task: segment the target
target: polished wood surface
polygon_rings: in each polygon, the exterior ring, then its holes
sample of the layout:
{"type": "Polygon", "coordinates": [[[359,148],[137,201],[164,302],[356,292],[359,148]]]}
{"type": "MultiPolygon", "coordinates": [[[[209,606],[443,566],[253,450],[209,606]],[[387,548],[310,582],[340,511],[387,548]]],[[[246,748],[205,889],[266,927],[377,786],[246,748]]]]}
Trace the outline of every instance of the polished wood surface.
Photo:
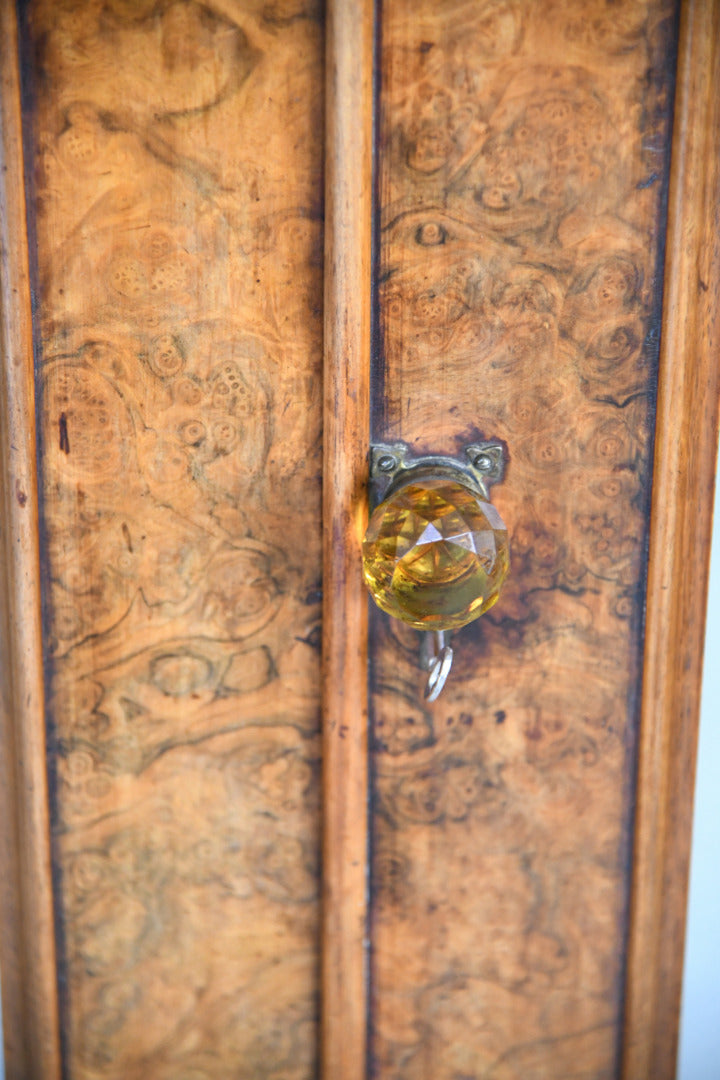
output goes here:
{"type": "Polygon", "coordinates": [[[27,0],[17,43],[14,4],[0,5],[2,101],[0,474],[3,506],[0,737],[0,958],[8,1080],[179,1080],[261,1076],[269,1080],[562,1080],[669,1080],[673,1077],[718,394],[719,10],[712,0],[684,0],[672,153],[669,138],[678,22],[675,2],[395,0],[320,3],[304,0],[27,0]],[[437,705],[424,704],[417,635],[373,611],[369,627],[359,565],[369,436],[447,452],[484,435],[505,440],[510,465],[493,498],[511,530],[511,579],[496,609],[454,637],[455,668],[437,705]],[[666,198],[670,211],[662,298],[666,198]]]}
{"type": "Polygon", "coordinates": [[[320,697],[323,26],[317,4],[229,2],[218,4],[38,0],[30,5],[25,36],[31,192],[36,215],[43,554],[51,721],[54,743],[57,909],[62,932],[67,1074],[75,1080],[210,1080],[235,1074],[302,1080],[315,1075],[317,1051],[320,697]]]}
{"type": "Polygon", "coordinates": [[[638,706],[661,284],[661,245],[672,105],[674,4],[659,0],[609,6],[602,2],[513,4],[387,0],[381,5],[379,346],[372,396],[376,438],[405,440],[419,451],[453,451],[479,436],[504,440],[510,458],[505,481],[492,496],[510,530],[511,577],[495,609],[454,637],[456,665],[437,705],[423,704],[417,635],[377,616],[371,649],[373,682],[372,1055],[377,1078],[452,1080],[480,1076],[500,1080],[615,1076],[620,1052],[638,706]]]}
{"type": "Polygon", "coordinates": [[[0,962],[6,1077],[10,1080],[60,1080],[60,1054],[55,935],[53,916],[41,614],[32,315],[26,218],[18,34],[14,5],[0,4],[0,579],[0,962]]]}
{"type": "Polygon", "coordinates": [[[625,1079],[671,1080],[675,1077],[702,660],[712,522],[720,372],[720,3],[689,0],[682,9],[669,203],[650,550],[638,782],[623,1075],[625,1079]]]}
{"type": "Polygon", "coordinates": [[[367,599],[360,563],[360,544],[366,520],[367,452],[369,429],[374,7],[373,0],[331,0],[327,7],[326,122],[324,446],[323,725],[323,904],[322,957],[322,1075],[325,1080],[361,1080],[366,1075],[367,893],[367,599]]]}

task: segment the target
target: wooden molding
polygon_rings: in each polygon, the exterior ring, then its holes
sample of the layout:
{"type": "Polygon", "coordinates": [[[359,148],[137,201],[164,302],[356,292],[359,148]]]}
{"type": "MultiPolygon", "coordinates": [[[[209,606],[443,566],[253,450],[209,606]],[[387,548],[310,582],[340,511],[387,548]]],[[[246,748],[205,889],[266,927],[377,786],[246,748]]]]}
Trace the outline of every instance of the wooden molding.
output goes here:
{"type": "Polygon", "coordinates": [[[2,502],[0,609],[0,669],[3,673],[0,706],[0,819],[3,823],[0,857],[0,959],[7,1080],[53,1080],[61,1075],[46,758],[39,557],[32,319],[24,180],[17,26],[14,4],[1,4],[0,9],[1,135],[0,212],[0,355],[2,378],[0,397],[0,483],[2,502]]]}
{"type": "Polygon", "coordinates": [[[323,860],[322,1007],[322,1069],[325,1080],[359,1080],[365,1076],[367,972],[366,943],[367,897],[367,598],[360,567],[360,542],[364,526],[369,418],[374,10],[372,0],[354,3],[332,0],[327,7],[327,35],[324,439],[323,772],[324,821],[323,860]]]}
{"type": "Polygon", "coordinates": [[[675,1074],[700,691],[717,439],[720,337],[720,119],[720,5],[714,0],[689,0],[682,6],[669,203],[648,584],[644,674],[639,750],[635,844],[630,924],[623,1075],[628,1080],[672,1080],[675,1074]]]}

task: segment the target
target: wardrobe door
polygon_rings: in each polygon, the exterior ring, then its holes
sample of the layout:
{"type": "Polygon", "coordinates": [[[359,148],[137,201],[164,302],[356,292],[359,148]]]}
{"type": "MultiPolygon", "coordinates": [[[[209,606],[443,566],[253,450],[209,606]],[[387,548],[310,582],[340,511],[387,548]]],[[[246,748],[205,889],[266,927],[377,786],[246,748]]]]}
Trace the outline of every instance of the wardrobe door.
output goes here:
{"type": "MultiPolygon", "coordinates": [[[[509,530],[511,575],[495,607],[453,636],[454,665],[438,701],[425,699],[420,634],[373,608],[369,625],[370,728],[368,1074],[383,1080],[672,1077],[674,1073],[695,733],[718,406],[718,250],[715,237],[718,209],[718,6],[704,3],[432,3],[383,0],[375,10],[375,96],[363,95],[351,56],[343,67],[346,129],[361,132],[369,110],[375,116],[374,263],[365,278],[366,237],[348,212],[342,223],[354,234],[357,280],[370,282],[371,309],[357,313],[353,375],[369,372],[369,424],[362,398],[345,407],[348,439],[329,458],[355,456],[358,477],[367,445],[403,444],[415,455],[457,455],[484,439],[502,444],[507,468],[491,496],[509,530]]],[[[325,811],[335,826],[333,855],[363,848],[353,821],[364,746],[342,758],[325,811]]],[[[345,923],[344,954],[324,927],[338,985],[343,957],[362,958],[365,936],[354,915],[363,898],[359,886],[345,923]]],[[[367,1068],[359,1055],[328,1075],[360,1080],[367,1068]]],[[[347,255],[351,241],[327,220],[327,243],[347,255]]],[[[342,866],[325,860],[338,896],[348,881],[342,866]]],[[[327,755],[343,734],[326,728],[327,755]]],[[[328,630],[339,651],[346,627],[328,630]]],[[[353,506],[350,481],[337,501],[353,506]]],[[[362,1046],[361,1022],[350,1029],[362,1046]]]]}
{"type": "Polygon", "coordinates": [[[671,62],[677,13],[675,3],[503,5],[385,1],[380,14],[378,353],[373,400],[377,441],[405,440],[416,450],[452,452],[481,439],[499,439],[509,463],[492,496],[509,531],[512,574],[492,611],[454,636],[454,669],[438,702],[430,708],[419,699],[416,640],[380,616],[374,623],[372,1048],[379,1078],[397,1078],[614,1076],[620,1051],[639,705],[665,222],[674,74],[671,62]]]}

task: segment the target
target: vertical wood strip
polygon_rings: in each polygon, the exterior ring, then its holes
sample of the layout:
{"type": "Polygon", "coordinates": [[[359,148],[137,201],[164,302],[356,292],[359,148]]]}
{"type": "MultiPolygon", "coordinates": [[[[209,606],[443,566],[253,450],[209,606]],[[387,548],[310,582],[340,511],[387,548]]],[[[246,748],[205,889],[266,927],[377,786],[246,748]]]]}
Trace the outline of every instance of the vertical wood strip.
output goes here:
{"type": "Polygon", "coordinates": [[[671,1080],[675,1075],[699,703],[717,441],[720,334],[720,120],[720,5],[714,0],[686,0],[681,15],[675,117],[671,171],[647,604],[647,619],[626,1003],[623,1075],[628,1080],[671,1080]]]}
{"type": "Polygon", "coordinates": [[[38,532],[38,506],[31,299],[24,181],[17,22],[14,3],[0,4],[0,131],[0,380],[0,483],[2,502],[2,528],[0,532],[0,667],[2,688],[0,707],[0,960],[7,1080],[54,1080],[61,1075],[46,762],[38,532]]]}
{"type": "Polygon", "coordinates": [[[367,793],[367,599],[361,575],[360,546],[365,514],[366,460],[369,431],[369,390],[374,14],[372,0],[331,0],[327,7],[326,192],[324,436],[323,789],[324,793],[322,991],[322,1064],[324,1080],[358,1080],[365,1075],[366,1034],[367,793]]]}

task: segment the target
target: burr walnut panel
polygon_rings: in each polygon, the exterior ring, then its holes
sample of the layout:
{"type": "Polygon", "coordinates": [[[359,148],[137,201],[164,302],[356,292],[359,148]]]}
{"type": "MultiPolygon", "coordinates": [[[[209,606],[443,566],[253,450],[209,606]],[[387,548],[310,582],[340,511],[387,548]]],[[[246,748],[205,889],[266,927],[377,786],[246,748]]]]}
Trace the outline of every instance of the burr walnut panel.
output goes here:
{"type": "Polygon", "coordinates": [[[510,531],[511,576],[495,609],[456,636],[456,666],[437,705],[422,704],[417,634],[375,613],[372,638],[373,732],[372,1062],[376,1077],[410,1080],[537,1080],[571,1075],[596,1080],[615,1076],[619,1051],[636,736],[661,284],[662,236],[672,99],[675,4],[658,0],[619,5],[597,1],[540,3],[384,0],[381,6],[378,209],[377,327],[373,388],[374,438],[404,440],[419,452],[453,452],[476,438],[499,438],[508,448],[506,480],[492,495],[510,531]]]}
{"type": "Polygon", "coordinates": [[[538,1080],[670,1077],[674,1066],[683,910],[717,409],[717,167],[718,5],[700,0],[327,0],[28,0],[0,5],[0,502],[0,744],[0,937],[8,1078],[22,1080],[222,1080],[229,1076],[277,1080],[538,1080]],[[404,440],[416,452],[451,452],[488,437],[505,444],[507,474],[492,495],[510,531],[511,575],[497,607],[454,637],[455,667],[438,703],[423,700],[418,633],[371,611],[360,579],[370,413],[374,441],[404,440]]]}
{"type": "Polygon", "coordinates": [[[235,1075],[301,1080],[315,1076],[319,833],[318,786],[322,225],[322,25],[317,4],[300,2],[157,0],[38,0],[29,6],[24,29],[31,193],[37,213],[38,386],[42,439],[40,462],[49,705],[54,767],[54,841],[68,1076],[92,1080],[207,1080],[235,1075]]]}

